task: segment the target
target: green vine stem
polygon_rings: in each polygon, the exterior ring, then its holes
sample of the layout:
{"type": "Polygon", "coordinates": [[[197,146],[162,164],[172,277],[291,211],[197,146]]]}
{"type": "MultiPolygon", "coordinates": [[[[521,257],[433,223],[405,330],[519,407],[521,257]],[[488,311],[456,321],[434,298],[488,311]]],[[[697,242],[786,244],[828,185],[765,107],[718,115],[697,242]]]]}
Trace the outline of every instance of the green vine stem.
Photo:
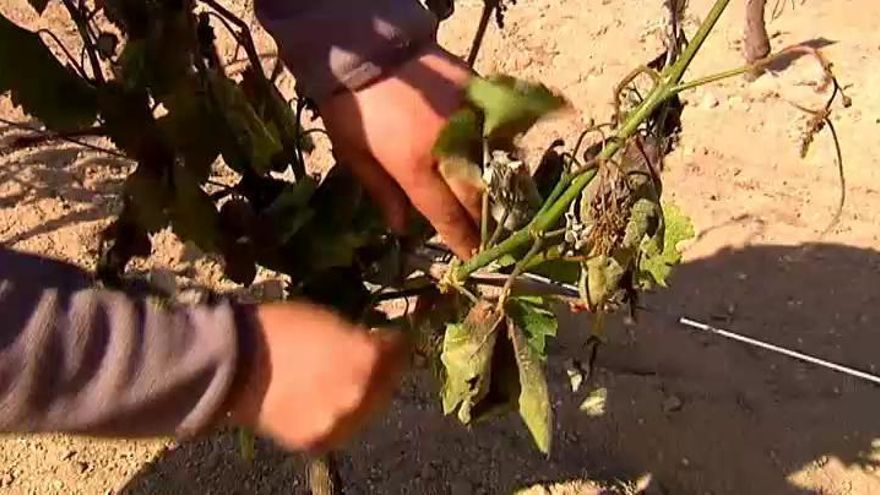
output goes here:
{"type": "MultiPolygon", "coordinates": [[[[640,125],[661,105],[667,101],[677,93],[676,87],[731,0],[717,0],[691,41],[687,46],[678,60],[662,72],[658,82],[644,100],[627,118],[618,128],[597,157],[597,162],[601,164],[614,156],[637,131],[640,125]]],[[[544,205],[538,215],[527,225],[500,243],[483,251],[461,265],[450,274],[453,281],[462,280],[505,254],[509,254],[520,249],[553,226],[587,185],[595,178],[598,168],[594,167],[573,177],[571,182],[558,198],[549,205],[544,205]]]]}

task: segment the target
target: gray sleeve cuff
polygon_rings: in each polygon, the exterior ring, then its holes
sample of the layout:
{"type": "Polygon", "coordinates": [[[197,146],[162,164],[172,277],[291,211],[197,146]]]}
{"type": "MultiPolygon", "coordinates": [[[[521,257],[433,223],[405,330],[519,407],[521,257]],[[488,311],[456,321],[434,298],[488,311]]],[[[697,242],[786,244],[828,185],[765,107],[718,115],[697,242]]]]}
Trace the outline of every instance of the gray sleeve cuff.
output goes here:
{"type": "Polygon", "coordinates": [[[343,89],[356,90],[371,83],[410,58],[424,46],[436,39],[437,19],[416,0],[254,0],[258,19],[274,38],[278,46],[279,54],[293,74],[303,93],[316,101],[320,101],[343,89]]]}

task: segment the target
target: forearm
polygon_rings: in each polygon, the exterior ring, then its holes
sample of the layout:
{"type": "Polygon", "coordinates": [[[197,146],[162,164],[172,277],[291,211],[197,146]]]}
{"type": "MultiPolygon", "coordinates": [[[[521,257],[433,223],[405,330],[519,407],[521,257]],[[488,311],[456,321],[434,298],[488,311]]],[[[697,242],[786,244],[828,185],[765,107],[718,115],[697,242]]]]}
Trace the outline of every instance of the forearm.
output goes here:
{"type": "Polygon", "coordinates": [[[247,359],[250,318],[249,310],[227,304],[186,309],[166,309],[146,300],[110,291],[90,289],[87,276],[70,265],[0,249],[0,380],[0,432],[64,432],[130,436],[167,435],[190,436],[216,423],[222,416],[235,379],[239,361],[247,359]]]}
{"type": "Polygon", "coordinates": [[[276,41],[280,55],[301,85],[305,94],[319,101],[341,89],[358,89],[376,80],[393,68],[412,57],[420,48],[434,40],[437,26],[436,18],[416,0],[254,0],[257,16],[276,41]]]}

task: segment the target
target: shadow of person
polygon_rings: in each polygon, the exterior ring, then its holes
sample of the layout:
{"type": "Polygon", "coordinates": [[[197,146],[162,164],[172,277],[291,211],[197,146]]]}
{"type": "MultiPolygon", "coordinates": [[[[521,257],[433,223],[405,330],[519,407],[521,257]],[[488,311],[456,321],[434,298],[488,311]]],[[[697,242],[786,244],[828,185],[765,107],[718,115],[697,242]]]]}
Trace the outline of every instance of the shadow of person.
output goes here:
{"type": "MultiPolygon", "coordinates": [[[[671,288],[648,296],[637,325],[612,323],[590,387],[607,387],[604,415],[591,417],[577,408],[587,391],[571,392],[565,364],[570,358],[585,359],[586,321],[577,315],[566,316],[547,365],[556,416],[553,452],[547,459],[538,453],[515,415],[467,429],[441,415],[431,379],[419,372],[404,385],[393,408],[341,456],[347,493],[508,493],[531,484],[583,479],[631,479],[650,472],[661,494],[762,494],[807,495],[847,483],[855,493],[871,493],[880,483],[868,470],[846,468],[876,466],[880,454],[870,450],[880,433],[876,412],[880,407],[880,389],[857,379],[680,327],[676,317],[684,315],[868,371],[876,362],[880,335],[876,330],[880,317],[880,252],[830,244],[799,246],[764,246],[725,251],[678,267],[671,288]]],[[[253,465],[241,461],[230,433],[185,444],[162,455],[132,478],[121,493],[305,493],[301,464],[262,441],[253,465]]]]}

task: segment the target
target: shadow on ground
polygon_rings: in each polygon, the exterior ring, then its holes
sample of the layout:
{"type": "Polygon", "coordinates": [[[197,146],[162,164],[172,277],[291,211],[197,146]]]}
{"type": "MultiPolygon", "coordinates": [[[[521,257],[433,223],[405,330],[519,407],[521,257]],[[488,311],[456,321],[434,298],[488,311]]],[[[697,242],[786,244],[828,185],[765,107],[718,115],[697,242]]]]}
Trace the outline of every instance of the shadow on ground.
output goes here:
{"type": "MultiPolygon", "coordinates": [[[[578,479],[629,479],[650,471],[661,494],[744,494],[806,495],[819,492],[798,486],[788,478],[798,472],[807,477],[830,462],[851,466],[873,466],[879,458],[871,453],[872,441],[880,437],[880,389],[848,377],[682,328],[674,320],[682,314],[867,370],[876,363],[880,337],[876,329],[880,318],[880,252],[827,244],[802,247],[763,246],[728,251],[681,266],[673,279],[674,289],[654,295],[644,302],[649,308],[635,327],[616,326],[602,352],[594,385],[609,388],[604,416],[590,418],[577,409],[584,392],[571,394],[563,365],[567,357],[583,357],[585,323],[572,316],[550,362],[558,429],[550,459],[537,454],[516,418],[481,426],[470,432],[440,415],[429,387],[410,383],[403,388],[394,409],[343,456],[343,473],[350,493],[507,493],[525,486],[578,479]]],[[[250,466],[238,459],[233,436],[222,435],[167,451],[130,480],[123,493],[304,493],[300,462],[261,442],[256,462],[250,466]]],[[[866,471],[866,484],[879,481],[866,471]]]]}
{"type": "Polygon", "coordinates": [[[0,166],[0,186],[5,186],[8,192],[0,192],[0,208],[23,207],[47,198],[55,198],[65,211],[58,217],[18,232],[0,240],[6,244],[11,245],[70,226],[109,218],[120,195],[125,172],[131,165],[115,157],[98,155],[73,145],[62,147],[50,147],[28,150],[13,158],[8,156],[0,166]]]}

